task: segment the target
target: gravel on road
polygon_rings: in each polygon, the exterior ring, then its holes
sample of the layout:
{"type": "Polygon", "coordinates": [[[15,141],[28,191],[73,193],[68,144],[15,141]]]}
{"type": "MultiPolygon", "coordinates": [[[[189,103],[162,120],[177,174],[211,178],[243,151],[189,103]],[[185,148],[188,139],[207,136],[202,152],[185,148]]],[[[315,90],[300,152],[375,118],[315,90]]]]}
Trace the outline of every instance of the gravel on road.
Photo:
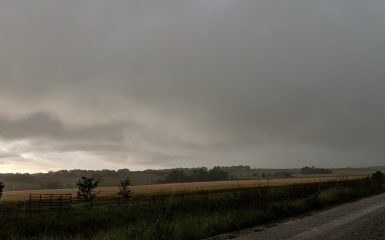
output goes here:
{"type": "Polygon", "coordinates": [[[275,225],[263,226],[258,226],[237,232],[217,236],[210,239],[217,240],[231,239],[240,240],[385,240],[385,194],[381,194],[354,202],[345,204],[322,212],[316,212],[309,216],[285,221],[275,225]]]}

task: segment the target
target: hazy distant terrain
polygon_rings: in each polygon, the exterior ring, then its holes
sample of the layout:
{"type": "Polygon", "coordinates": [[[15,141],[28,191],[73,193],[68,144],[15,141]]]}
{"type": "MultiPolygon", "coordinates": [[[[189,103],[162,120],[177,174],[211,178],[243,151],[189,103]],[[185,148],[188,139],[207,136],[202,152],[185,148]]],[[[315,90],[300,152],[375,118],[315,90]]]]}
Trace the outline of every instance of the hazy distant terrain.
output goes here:
{"type": "MultiPolygon", "coordinates": [[[[90,170],[64,170],[46,173],[26,174],[0,174],[0,181],[6,182],[5,191],[18,190],[49,189],[68,188],[75,188],[77,180],[82,176],[90,176],[94,177],[100,181],[100,186],[105,187],[115,187],[121,178],[129,176],[133,185],[154,184],[164,181],[167,175],[175,169],[153,170],[135,171],[131,171],[127,169],[119,170],[102,170],[98,171],[90,170]]],[[[222,170],[228,173],[227,179],[219,179],[221,180],[244,179],[281,178],[284,177],[297,177],[314,176],[300,174],[300,169],[258,169],[247,166],[233,166],[229,167],[221,167],[222,170]]],[[[369,167],[367,168],[341,168],[331,169],[334,176],[355,175],[368,175],[377,170],[385,170],[385,167],[369,167]]],[[[186,168],[177,170],[182,170],[188,175],[198,168],[186,168]]]]}

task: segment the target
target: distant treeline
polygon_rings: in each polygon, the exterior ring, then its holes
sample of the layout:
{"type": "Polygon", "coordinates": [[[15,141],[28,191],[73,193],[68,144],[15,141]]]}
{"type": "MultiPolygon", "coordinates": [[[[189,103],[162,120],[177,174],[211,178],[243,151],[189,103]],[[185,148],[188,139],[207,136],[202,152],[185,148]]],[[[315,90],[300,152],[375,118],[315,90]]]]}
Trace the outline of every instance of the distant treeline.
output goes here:
{"type": "Polygon", "coordinates": [[[209,181],[213,181],[228,180],[229,178],[229,173],[223,170],[218,166],[215,167],[209,170],[206,168],[202,168],[192,169],[191,173],[187,174],[184,170],[180,169],[176,169],[171,171],[165,178],[165,179],[158,182],[163,183],[168,183],[189,182],[209,181]]]}
{"type": "Polygon", "coordinates": [[[16,190],[20,190],[70,188],[75,188],[77,180],[83,176],[93,177],[100,182],[99,186],[115,186],[122,179],[129,176],[133,185],[153,184],[171,182],[206,181],[233,179],[252,179],[256,178],[274,176],[272,170],[266,170],[266,174],[257,169],[253,169],[248,166],[241,166],[227,166],[215,167],[209,170],[206,168],[187,168],[165,169],[154,170],[150,169],[141,171],[132,171],[128,169],[110,170],[106,169],[100,170],[83,170],[79,169],[69,170],[50,171],[47,173],[8,173],[0,174],[0,181],[6,183],[5,191],[16,190]],[[179,174],[179,177],[174,176],[179,174]]]}
{"type": "Polygon", "coordinates": [[[338,175],[367,175],[378,170],[385,171],[385,167],[359,168],[344,168],[328,170],[327,171],[308,167],[300,169],[258,169],[240,165],[238,166],[225,166],[215,167],[209,170],[206,168],[188,168],[166,169],[153,170],[151,169],[140,171],[132,171],[128,169],[110,170],[105,169],[101,170],[80,170],[82,169],[67,170],[51,171],[47,173],[37,173],[33,174],[25,173],[16,173],[0,174],[0,181],[5,184],[4,191],[17,190],[48,189],[65,188],[76,188],[76,182],[83,176],[92,177],[96,179],[100,182],[99,186],[116,186],[119,181],[129,175],[132,185],[152,184],[172,182],[209,181],[239,179],[281,178],[295,176],[299,176],[302,174],[330,174],[330,171],[338,175]]]}
{"type": "Polygon", "coordinates": [[[333,172],[333,171],[329,169],[319,168],[315,168],[314,166],[312,167],[307,167],[301,168],[301,174],[332,174],[333,172]]]}
{"type": "MultiPolygon", "coordinates": [[[[70,188],[75,188],[77,180],[83,176],[93,177],[100,182],[99,186],[116,186],[119,181],[127,176],[129,176],[133,185],[150,184],[155,184],[165,182],[209,181],[231,179],[242,177],[253,177],[253,175],[247,171],[243,171],[245,166],[236,166],[234,167],[216,167],[210,170],[206,168],[186,168],[170,169],[135,171],[130,171],[129,169],[109,170],[105,169],[101,170],[80,170],[82,169],[67,170],[51,171],[47,173],[36,173],[32,174],[26,173],[10,173],[0,174],[0,181],[5,182],[5,191],[31,189],[47,189],[70,188]],[[235,175],[231,175],[230,171],[234,171],[235,175]]],[[[248,166],[245,168],[251,170],[248,166]]]]}

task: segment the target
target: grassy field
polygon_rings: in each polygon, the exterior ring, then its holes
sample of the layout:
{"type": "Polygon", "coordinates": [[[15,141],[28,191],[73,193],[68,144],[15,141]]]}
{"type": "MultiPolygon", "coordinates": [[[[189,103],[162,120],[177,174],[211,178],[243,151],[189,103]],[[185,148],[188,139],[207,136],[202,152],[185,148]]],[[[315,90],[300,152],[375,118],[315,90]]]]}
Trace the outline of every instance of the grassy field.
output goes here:
{"type": "MultiPolygon", "coordinates": [[[[252,182],[244,181],[205,183],[195,183],[191,185],[195,187],[196,191],[192,191],[189,184],[176,184],[154,185],[136,187],[143,190],[141,195],[137,190],[137,196],[126,203],[114,197],[97,198],[92,206],[83,202],[75,201],[71,209],[64,211],[49,210],[43,211],[25,211],[22,202],[14,201],[3,201],[0,205],[0,239],[57,240],[69,239],[78,240],[88,239],[95,240],[123,239],[158,240],[187,240],[202,239],[222,233],[269,222],[287,217],[300,215],[309,211],[383,192],[383,184],[368,178],[342,179],[323,178],[319,179],[305,178],[307,179],[278,179],[262,182],[252,182]],[[201,190],[203,186],[207,188],[209,183],[209,189],[201,190]],[[159,193],[160,189],[167,191],[159,193]],[[190,191],[183,191],[186,187],[190,191]]],[[[109,194],[113,194],[115,190],[110,190],[109,194]]]]}
{"type": "MultiPolygon", "coordinates": [[[[133,186],[132,189],[134,195],[139,195],[163,193],[186,192],[206,190],[215,190],[226,189],[243,188],[267,186],[281,186],[297,184],[312,183],[333,181],[340,180],[348,180],[362,178],[362,176],[347,176],[343,177],[339,176],[321,176],[319,177],[302,177],[275,179],[242,180],[227,181],[205,182],[176,183],[166,184],[140,185],[133,186]]],[[[38,194],[49,193],[54,194],[71,193],[76,196],[77,189],[74,188],[70,189],[58,189],[36,190],[10,191],[4,192],[2,200],[5,201],[14,201],[27,199],[29,194],[38,194]]],[[[99,196],[111,196],[116,195],[118,191],[118,187],[101,187],[96,190],[100,191],[99,196]]]]}

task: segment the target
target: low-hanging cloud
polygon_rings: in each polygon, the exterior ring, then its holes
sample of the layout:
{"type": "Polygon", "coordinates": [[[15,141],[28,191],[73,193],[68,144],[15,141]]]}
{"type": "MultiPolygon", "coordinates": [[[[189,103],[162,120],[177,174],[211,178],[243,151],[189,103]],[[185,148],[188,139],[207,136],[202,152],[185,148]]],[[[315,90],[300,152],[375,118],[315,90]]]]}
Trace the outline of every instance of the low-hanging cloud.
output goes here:
{"type": "Polygon", "coordinates": [[[104,159],[94,164],[90,159],[90,168],[118,167],[139,168],[246,164],[256,167],[298,167],[306,164],[325,166],[358,166],[383,164],[385,135],[383,105],[385,101],[385,29],[384,2],[377,0],[363,2],[356,0],[322,1],[309,0],[229,1],[164,1],[157,3],[150,1],[26,1],[19,0],[0,2],[0,30],[3,36],[0,40],[0,139],[9,143],[23,139],[31,143],[27,152],[43,153],[56,169],[63,167],[61,154],[80,152],[104,159]]]}
{"type": "Polygon", "coordinates": [[[121,141],[123,138],[123,131],[124,127],[121,124],[115,123],[100,125],[76,127],[67,126],[48,113],[39,112],[17,119],[2,119],[0,116],[0,134],[2,138],[9,139],[49,138],[55,140],[66,140],[96,141],[100,140],[115,141],[121,141]]]}

